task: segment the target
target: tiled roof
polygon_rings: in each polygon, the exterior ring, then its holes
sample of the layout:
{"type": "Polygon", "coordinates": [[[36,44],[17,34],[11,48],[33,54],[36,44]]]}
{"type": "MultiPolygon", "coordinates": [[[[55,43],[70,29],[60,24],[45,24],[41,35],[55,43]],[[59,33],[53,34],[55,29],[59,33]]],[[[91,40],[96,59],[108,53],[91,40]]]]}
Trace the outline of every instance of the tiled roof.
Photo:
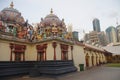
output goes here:
{"type": "Polygon", "coordinates": [[[116,46],[107,46],[102,48],[105,49],[105,50],[114,54],[119,54],[120,56],[120,45],[116,46]]]}
{"type": "Polygon", "coordinates": [[[84,44],[86,49],[87,48],[98,51],[100,51],[104,52],[104,49],[99,47],[94,46],[89,44],[84,44]]]}

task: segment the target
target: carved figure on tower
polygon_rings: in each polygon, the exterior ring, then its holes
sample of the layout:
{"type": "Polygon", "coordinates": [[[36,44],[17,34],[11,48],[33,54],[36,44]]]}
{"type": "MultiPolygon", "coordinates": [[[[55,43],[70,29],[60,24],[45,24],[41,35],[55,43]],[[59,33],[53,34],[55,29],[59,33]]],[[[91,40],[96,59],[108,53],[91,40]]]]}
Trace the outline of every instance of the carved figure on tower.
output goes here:
{"type": "Polygon", "coordinates": [[[45,35],[47,39],[54,37],[64,38],[66,33],[67,33],[66,24],[65,26],[64,19],[60,20],[54,13],[53,15],[53,11],[51,8],[50,14],[48,14],[45,18],[41,18],[40,26],[40,30],[39,30],[41,34],[42,32],[44,39],[45,37],[45,35]]]}
{"type": "Polygon", "coordinates": [[[17,29],[15,25],[13,28],[13,36],[16,37],[17,35],[17,29]]]}
{"type": "Polygon", "coordinates": [[[28,30],[28,38],[31,42],[32,41],[34,36],[33,35],[34,32],[33,27],[30,26],[28,30]]]}

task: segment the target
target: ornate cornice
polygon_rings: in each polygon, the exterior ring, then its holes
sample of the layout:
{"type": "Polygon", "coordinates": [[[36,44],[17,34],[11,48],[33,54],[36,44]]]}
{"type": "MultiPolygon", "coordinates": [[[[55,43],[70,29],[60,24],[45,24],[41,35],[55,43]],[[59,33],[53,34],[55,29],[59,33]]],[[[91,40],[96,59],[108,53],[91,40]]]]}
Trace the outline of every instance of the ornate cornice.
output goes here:
{"type": "Polygon", "coordinates": [[[35,41],[31,41],[33,42],[28,41],[25,39],[14,38],[13,36],[1,35],[0,33],[0,40],[8,41],[13,42],[23,43],[28,44],[35,44],[44,43],[52,41],[56,41],[61,42],[72,45],[74,44],[74,42],[69,40],[57,38],[54,38],[46,39],[38,41],[37,40],[35,41]]]}

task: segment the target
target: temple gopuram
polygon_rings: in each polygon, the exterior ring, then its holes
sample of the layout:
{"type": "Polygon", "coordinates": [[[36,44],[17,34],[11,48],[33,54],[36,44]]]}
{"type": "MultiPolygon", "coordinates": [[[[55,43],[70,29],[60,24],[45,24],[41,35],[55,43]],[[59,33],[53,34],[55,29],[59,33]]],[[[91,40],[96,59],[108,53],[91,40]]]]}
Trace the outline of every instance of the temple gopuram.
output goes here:
{"type": "Polygon", "coordinates": [[[9,8],[4,8],[4,9],[0,11],[0,74],[1,72],[0,77],[2,76],[6,76],[18,74],[28,74],[28,73],[33,76],[35,75],[42,74],[47,74],[54,75],[72,72],[77,71],[82,71],[91,67],[97,66],[107,62],[107,58],[111,57],[111,53],[105,51],[104,49],[90,45],[84,43],[79,41],[74,40],[71,29],[69,29],[70,27],[67,28],[63,18],[61,21],[58,16],[54,14],[52,8],[49,14],[44,18],[41,18],[41,21],[34,26],[28,23],[28,20],[25,20],[21,13],[16,9],[15,10],[14,5],[12,1],[9,8]]]}

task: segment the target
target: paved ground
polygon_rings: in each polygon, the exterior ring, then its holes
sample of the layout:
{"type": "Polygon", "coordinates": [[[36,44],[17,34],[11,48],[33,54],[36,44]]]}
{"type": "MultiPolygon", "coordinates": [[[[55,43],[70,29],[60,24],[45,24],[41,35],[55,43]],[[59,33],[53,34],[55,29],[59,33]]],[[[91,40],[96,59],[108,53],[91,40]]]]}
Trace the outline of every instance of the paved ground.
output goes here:
{"type": "MultiPolygon", "coordinates": [[[[76,72],[63,75],[55,77],[47,77],[43,76],[37,77],[32,78],[28,76],[15,77],[11,79],[10,78],[6,80],[120,80],[120,68],[110,67],[101,66],[99,67],[95,67],[85,71],[81,72],[76,72]]],[[[1,78],[0,80],[2,80],[1,78]]]]}

